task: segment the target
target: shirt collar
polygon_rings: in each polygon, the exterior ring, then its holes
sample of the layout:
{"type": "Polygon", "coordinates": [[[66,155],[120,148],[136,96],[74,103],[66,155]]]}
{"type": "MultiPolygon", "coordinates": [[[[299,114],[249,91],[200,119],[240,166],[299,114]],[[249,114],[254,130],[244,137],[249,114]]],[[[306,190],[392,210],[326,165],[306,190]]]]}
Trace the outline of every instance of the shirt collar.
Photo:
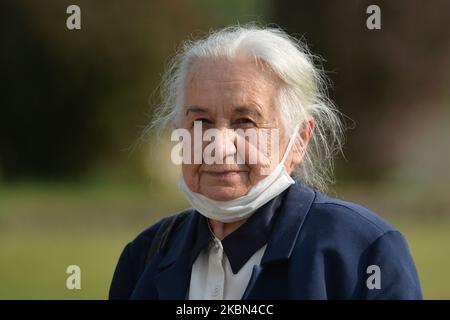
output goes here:
{"type": "MultiPolygon", "coordinates": [[[[230,263],[233,272],[235,275],[251,257],[254,253],[267,243],[272,226],[275,220],[274,214],[279,207],[287,190],[282,193],[261,207],[242,225],[222,240],[222,244],[227,257],[230,263]]],[[[191,258],[192,263],[197,257],[201,250],[205,248],[208,243],[215,238],[210,229],[207,218],[196,212],[199,216],[196,235],[197,236],[193,247],[191,258]]]]}

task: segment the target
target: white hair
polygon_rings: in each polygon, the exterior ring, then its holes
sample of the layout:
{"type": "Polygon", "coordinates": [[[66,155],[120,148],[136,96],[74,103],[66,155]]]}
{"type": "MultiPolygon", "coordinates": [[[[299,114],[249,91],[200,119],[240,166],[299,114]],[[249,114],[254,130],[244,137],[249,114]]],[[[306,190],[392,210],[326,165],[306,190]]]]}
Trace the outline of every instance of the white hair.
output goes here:
{"type": "Polygon", "coordinates": [[[281,29],[274,27],[260,27],[253,24],[242,26],[233,26],[212,32],[205,38],[198,40],[187,40],[182,46],[170,63],[161,83],[161,104],[146,131],[154,128],[165,129],[179,121],[183,105],[185,84],[189,69],[194,60],[200,58],[217,58],[224,57],[233,58],[239,53],[247,54],[256,61],[264,61],[281,80],[283,84],[279,90],[278,99],[279,114],[288,135],[292,134],[296,124],[307,122],[309,118],[313,116],[315,122],[313,132],[301,163],[295,171],[296,175],[307,185],[325,193],[329,184],[334,182],[333,173],[334,154],[338,151],[342,152],[343,138],[343,126],[340,113],[328,97],[328,80],[325,76],[322,68],[315,64],[316,57],[309,52],[305,43],[289,35],[281,29]]]}

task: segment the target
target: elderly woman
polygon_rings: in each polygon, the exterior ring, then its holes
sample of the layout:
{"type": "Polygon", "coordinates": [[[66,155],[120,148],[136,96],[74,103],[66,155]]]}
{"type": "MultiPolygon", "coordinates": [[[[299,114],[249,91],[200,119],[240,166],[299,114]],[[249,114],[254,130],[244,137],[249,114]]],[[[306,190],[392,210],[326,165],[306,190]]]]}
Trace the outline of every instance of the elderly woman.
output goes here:
{"type": "Polygon", "coordinates": [[[356,204],[328,197],[324,193],[331,176],[333,154],[341,149],[342,127],[339,114],[327,97],[325,79],[302,43],[278,29],[240,26],[222,29],[201,40],[187,42],[174,60],[163,82],[163,103],[153,124],[173,127],[195,135],[194,130],[200,128],[201,133],[216,129],[214,161],[205,161],[207,145],[204,135],[199,148],[191,142],[183,144],[183,158],[180,186],[192,208],[164,219],[145,230],[124,248],[116,269],[110,289],[110,299],[421,299],[421,291],[416,269],[405,240],[398,231],[371,211],[356,204]],[[257,133],[266,132],[271,139],[269,155],[279,153],[280,157],[260,157],[255,161],[250,161],[252,151],[260,155],[263,143],[253,143],[245,133],[250,130],[257,133]],[[238,141],[243,142],[244,148],[237,148],[238,141]],[[189,161],[196,157],[201,161],[189,161]]]}

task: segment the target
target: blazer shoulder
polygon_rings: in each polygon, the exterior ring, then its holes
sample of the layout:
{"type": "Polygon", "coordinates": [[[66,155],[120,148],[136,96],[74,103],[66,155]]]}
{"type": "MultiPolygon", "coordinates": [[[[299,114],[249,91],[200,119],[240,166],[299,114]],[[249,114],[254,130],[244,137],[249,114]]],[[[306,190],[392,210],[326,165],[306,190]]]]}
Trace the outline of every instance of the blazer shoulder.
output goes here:
{"type": "Polygon", "coordinates": [[[312,204],[308,217],[312,225],[327,231],[331,235],[343,235],[345,234],[363,239],[365,238],[369,243],[383,235],[392,231],[397,231],[396,228],[372,211],[358,204],[351,202],[329,197],[317,191],[316,196],[312,204]]]}
{"type": "Polygon", "coordinates": [[[114,273],[109,295],[110,299],[127,299],[130,297],[135,285],[146,266],[146,259],[156,235],[161,226],[169,219],[175,216],[186,212],[186,210],[161,219],[144,230],[125,246],[121,254],[114,273]]]}
{"type": "MultiPolygon", "coordinates": [[[[316,195],[301,231],[294,261],[298,263],[306,260],[306,266],[314,270],[326,270],[325,275],[326,290],[329,297],[341,298],[372,299],[421,299],[420,283],[412,256],[406,240],[403,235],[390,224],[369,209],[354,203],[326,196],[316,191],[316,195]],[[366,280],[369,276],[369,268],[378,267],[381,273],[381,290],[369,290],[366,280]]],[[[305,261],[301,267],[305,270],[305,261]]]]}
{"type": "MultiPolygon", "coordinates": [[[[187,209],[176,213],[169,216],[164,217],[155,223],[144,230],[133,239],[128,245],[132,251],[135,251],[135,253],[139,253],[144,256],[148,251],[158,231],[165,222],[169,220],[173,220],[176,216],[187,215],[191,214],[192,210],[191,209],[187,209]]],[[[145,259],[145,255],[143,258],[145,259]]]]}

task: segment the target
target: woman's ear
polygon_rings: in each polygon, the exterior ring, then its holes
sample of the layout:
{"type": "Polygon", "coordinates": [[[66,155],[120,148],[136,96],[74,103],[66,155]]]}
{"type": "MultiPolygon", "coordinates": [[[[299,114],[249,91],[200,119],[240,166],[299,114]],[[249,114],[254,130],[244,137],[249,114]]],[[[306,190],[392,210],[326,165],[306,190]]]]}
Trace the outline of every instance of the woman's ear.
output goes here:
{"type": "Polygon", "coordinates": [[[314,125],[314,118],[310,117],[308,121],[303,123],[301,127],[298,135],[293,147],[292,152],[291,160],[287,167],[290,173],[299,165],[303,159],[306,149],[311,138],[313,133],[314,125]]]}

